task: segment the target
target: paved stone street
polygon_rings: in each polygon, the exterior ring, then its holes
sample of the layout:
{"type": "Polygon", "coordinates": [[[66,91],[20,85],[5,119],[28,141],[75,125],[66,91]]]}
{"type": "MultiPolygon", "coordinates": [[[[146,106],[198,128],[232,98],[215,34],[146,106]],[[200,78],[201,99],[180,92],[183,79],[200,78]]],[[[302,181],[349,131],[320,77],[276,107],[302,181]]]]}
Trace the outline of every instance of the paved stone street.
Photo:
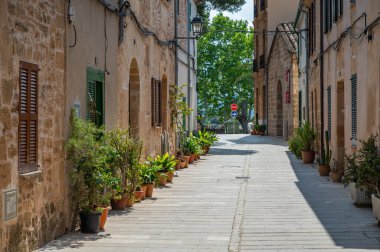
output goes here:
{"type": "Polygon", "coordinates": [[[335,184],[319,176],[316,168],[310,165],[304,165],[289,152],[284,142],[277,138],[241,135],[224,135],[221,140],[211,151],[209,155],[187,169],[179,171],[174,183],[164,188],[155,189],[154,198],[146,200],[125,211],[111,211],[106,227],[106,231],[97,235],[89,235],[74,233],[67,235],[43,247],[39,251],[158,251],[280,251],[334,251],[346,249],[350,251],[380,251],[380,228],[372,215],[371,208],[358,208],[353,205],[347,190],[340,184],[335,184]]]}

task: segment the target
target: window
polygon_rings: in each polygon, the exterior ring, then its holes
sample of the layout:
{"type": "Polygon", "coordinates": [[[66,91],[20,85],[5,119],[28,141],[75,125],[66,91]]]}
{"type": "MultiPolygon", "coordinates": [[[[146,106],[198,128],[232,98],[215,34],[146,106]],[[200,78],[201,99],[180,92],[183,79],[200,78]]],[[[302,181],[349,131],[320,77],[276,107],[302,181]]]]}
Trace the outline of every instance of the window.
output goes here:
{"type": "Polygon", "coordinates": [[[259,62],[260,60],[260,69],[266,68],[265,67],[265,56],[263,55],[261,55],[260,58],[259,62]]]}
{"type": "Polygon", "coordinates": [[[327,98],[328,102],[327,100],[328,106],[327,105],[328,112],[327,110],[328,114],[328,129],[329,139],[331,139],[331,115],[332,117],[331,112],[331,87],[330,85],[327,89],[327,98]]]}
{"type": "Polygon", "coordinates": [[[325,33],[327,33],[331,30],[332,26],[332,13],[333,5],[332,0],[324,0],[325,5],[324,6],[324,19],[325,29],[325,33]]]}
{"type": "Polygon", "coordinates": [[[152,77],[151,82],[152,87],[151,91],[152,117],[152,126],[155,127],[160,127],[162,123],[161,107],[161,99],[162,93],[161,89],[162,85],[162,82],[153,78],[152,77]]]}
{"type": "Polygon", "coordinates": [[[302,91],[299,91],[299,109],[298,107],[299,111],[299,126],[302,126],[302,91]]]}
{"type": "Polygon", "coordinates": [[[266,0],[260,0],[260,10],[262,11],[266,9],[266,0]]]}
{"type": "Polygon", "coordinates": [[[38,76],[39,66],[25,62],[20,62],[19,75],[19,124],[18,133],[19,151],[19,169],[20,173],[25,173],[38,170],[38,76]]]}
{"type": "Polygon", "coordinates": [[[311,108],[312,116],[311,114],[312,121],[312,125],[314,128],[314,93],[315,92],[311,91],[311,100],[312,110],[311,108]]]}
{"type": "Polygon", "coordinates": [[[357,74],[353,74],[351,78],[351,85],[352,105],[351,111],[352,113],[352,140],[356,140],[357,134],[357,74]]]}
{"type": "Polygon", "coordinates": [[[94,123],[99,127],[104,124],[104,71],[98,70],[88,67],[87,70],[87,119],[94,123]]]}
{"type": "Polygon", "coordinates": [[[312,3],[309,9],[309,37],[308,35],[309,43],[309,52],[312,53],[315,51],[316,45],[316,20],[315,11],[315,7],[314,3],[312,3]]]}

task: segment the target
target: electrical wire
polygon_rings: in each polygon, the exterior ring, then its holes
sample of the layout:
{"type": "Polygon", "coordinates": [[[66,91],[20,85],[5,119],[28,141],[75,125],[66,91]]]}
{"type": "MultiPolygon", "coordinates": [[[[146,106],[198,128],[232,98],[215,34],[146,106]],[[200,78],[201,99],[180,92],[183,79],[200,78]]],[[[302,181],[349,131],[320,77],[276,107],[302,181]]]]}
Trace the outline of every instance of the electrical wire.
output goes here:
{"type": "Polygon", "coordinates": [[[74,24],[72,24],[72,25],[74,32],[75,39],[73,44],[68,46],[70,47],[68,48],[74,48],[76,46],[77,42],[77,33],[76,28],[74,24]]]}

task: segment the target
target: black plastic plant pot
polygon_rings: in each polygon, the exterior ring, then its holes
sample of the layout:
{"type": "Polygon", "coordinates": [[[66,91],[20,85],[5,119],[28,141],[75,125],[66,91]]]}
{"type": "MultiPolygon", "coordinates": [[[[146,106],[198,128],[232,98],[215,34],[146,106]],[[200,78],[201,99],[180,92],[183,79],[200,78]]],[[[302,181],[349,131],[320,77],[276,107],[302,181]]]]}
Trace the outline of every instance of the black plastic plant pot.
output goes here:
{"type": "Polygon", "coordinates": [[[100,221],[101,213],[89,213],[79,212],[81,224],[80,222],[80,228],[82,233],[99,233],[100,225],[100,221]]]}

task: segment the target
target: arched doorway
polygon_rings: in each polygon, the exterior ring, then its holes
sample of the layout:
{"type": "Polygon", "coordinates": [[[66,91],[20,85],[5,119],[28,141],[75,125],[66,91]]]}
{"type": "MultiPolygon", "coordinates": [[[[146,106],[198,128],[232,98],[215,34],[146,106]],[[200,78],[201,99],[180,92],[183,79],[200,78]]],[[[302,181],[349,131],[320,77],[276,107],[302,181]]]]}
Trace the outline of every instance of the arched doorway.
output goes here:
{"type": "Polygon", "coordinates": [[[133,59],[131,63],[130,69],[129,80],[129,119],[130,135],[134,137],[139,137],[139,128],[140,94],[140,87],[139,72],[138,65],[136,59],[133,59]]]}
{"type": "Polygon", "coordinates": [[[169,97],[168,83],[166,75],[164,74],[162,77],[162,91],[161,89],[162,94],[161,99],[162,109],[161,113],[162,113],[162,129],[164,132],[164,130],[168,131],[169,121],[168,114],[169,106],[168,101],[169,103],[169,97]]]}
{"type": "Polygon", "coordinates": [[[282,86],[281,81],[278,81],[277,87],[276,106],[277,113],[276,118],[276,135],[282,137],[283,135],[283,101],[282,86]]]}

